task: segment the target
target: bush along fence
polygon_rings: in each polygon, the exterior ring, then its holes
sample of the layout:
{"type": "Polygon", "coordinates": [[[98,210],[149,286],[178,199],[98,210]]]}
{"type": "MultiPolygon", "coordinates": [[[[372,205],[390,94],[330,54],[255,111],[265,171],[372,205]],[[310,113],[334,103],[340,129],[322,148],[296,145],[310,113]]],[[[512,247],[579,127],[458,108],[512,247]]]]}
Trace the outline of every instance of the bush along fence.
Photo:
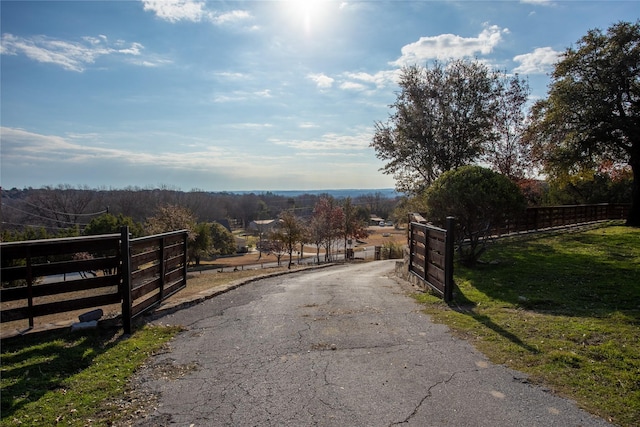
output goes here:
{"type": "MultiPolygon", "coordinates": [[[[409,252],[408,269],[409,273],[419,278],[423,284],[442,296],[447,303],[453,299],[453,290],[454,231],[455,223],[452,217],[447,218],[446,229],[439,228],[429,224],[420,214],[414,213],[409,215],[408,240],[409,252]]],[[[497,237],[515,234],[551,229],[596,222],[626,219],[631,205],[625,204],[597,204],[593,205],[571,205],[527,208],[523,215],[515,219],[509,220],[495,226],[491,229],[489,234],[497,237]]]]}
{"type": "Polygon", "coordinates": [[[186,286],[187,260],[187,234],[185,230],[135,239],[131,239],[128,227],[122,227],[120,234],[2,243],[0,249],[2,286],[0,290],[0,322],[4,323],[28,319],[29,328],[34,328],[35,318],[53,314],[96,308],[120,303],[124,333],[131,333],[133,319],[159,304],[163,300],[186,286]]]}

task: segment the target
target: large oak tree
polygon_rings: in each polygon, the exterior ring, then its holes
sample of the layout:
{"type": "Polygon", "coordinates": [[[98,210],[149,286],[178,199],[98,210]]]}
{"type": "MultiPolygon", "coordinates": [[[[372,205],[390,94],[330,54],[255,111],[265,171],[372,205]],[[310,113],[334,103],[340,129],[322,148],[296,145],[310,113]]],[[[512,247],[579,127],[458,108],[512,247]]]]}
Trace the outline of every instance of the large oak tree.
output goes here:
{"type": "Polygon", "coordinates": [[[429,68],[414,66],[403,68],[399,82],[401,89],[392,107],[393,111],[386,123],[377,122],[374,136],[371,145],[376,151],[377,157],[386,162],[382,172],[395,176],[397,190],[415,195],[428,186],[444,172],[470,163],[478,159],[488,141],[494,141],[497,136],[494,130],[500,81],[497,74],[480,62],[458,59],[444,63],[437,61],[429,68]]]}
{"type": "Polygon", "coordinates": [[[629,165],[633,171],[632,204],[626,224],[640,227],[640,20],[635,23],[621,22],[612,26],[605,32],[598,29],[591,30],[572,47],[566,50],[553,71],[548,98],[537,102],[532,110],[532,121],[527,137],[534,145],[534,154],[543,166],[545,172],[552,178],[580,175],[590,170],[597,170],[602,163],[610,162],[629,165]]]}

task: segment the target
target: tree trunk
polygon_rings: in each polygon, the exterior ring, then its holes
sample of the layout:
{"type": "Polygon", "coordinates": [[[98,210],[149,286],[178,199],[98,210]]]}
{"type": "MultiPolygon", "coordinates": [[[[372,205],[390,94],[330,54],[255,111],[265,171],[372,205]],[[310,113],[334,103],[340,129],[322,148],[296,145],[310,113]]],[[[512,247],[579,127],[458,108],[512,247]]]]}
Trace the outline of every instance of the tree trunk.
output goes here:
{"type": "MultiPolygon", "coordinates": [[[[636,153],[632,153],[630,163],[633,175],[631,208],[630,208],[626,224],[627,226],[640,227],[640,148],[639,148],[636,153]]],[[[640,145],[638,142],[638,148],[640,145]]]]}

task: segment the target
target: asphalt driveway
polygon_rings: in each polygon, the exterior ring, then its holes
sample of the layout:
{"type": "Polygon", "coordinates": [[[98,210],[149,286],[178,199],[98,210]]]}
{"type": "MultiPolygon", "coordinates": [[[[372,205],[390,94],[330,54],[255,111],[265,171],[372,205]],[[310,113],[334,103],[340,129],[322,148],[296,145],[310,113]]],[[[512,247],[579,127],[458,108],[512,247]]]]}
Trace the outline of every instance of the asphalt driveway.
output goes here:
{"type": "Polygon", "coordinates": [[[156,319],[155,323],[183,325],[186,329],[172,343],[168,352],[155,356],[139,375],[141,392],[158,394],[156,408],[137,422],[138,426],[367,426],[605,426],[609,424],[577,408],[575,404],[528,383],[524,374],[493,364],[466,342],[452,337],[445,326],[433,324],[408,295],[406,286],[392,277],[393,260],[338,266],[265,279],[248,284],[189,308],[156,319]]]}

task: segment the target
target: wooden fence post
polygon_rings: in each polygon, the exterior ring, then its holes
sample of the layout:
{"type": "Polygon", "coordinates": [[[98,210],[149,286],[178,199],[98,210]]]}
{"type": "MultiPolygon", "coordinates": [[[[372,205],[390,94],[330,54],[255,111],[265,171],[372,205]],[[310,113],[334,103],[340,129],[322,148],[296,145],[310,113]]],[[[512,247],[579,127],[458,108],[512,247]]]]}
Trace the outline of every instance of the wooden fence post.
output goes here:
{"type": "Polygon", "coordinates": [[[27,269],[26,274],[26,278],[28,290],[28,302],[29,324],[29,329],[33,329],[34,327],[33,301],[33,280],[32,265],[31,252],[27,246],[26,251],[26,267],[27,269]]]}
{"type": "Polygon", "coordinates": [[[127,334],[131,334],[132,330],[132,303],[131,280],[131,264],[129,232],[128,226],[123,226],[121,229],[120,249],[121,263],[121,279],[120,284],[121,288],[122,310],[122,318],[124,333],[127,334]]]}
{"type": "Polygon", "coordinates": [[[186,287],[187,279],[188,256],[188,232],[185,231],[183,234],[183,281],[186,287]]]}
{"type": "Polygon", "coordinates": [[[448,303],[453,300],[453,293],[454,281],[453,277],[454,261],[454,233],[455,217],[446,217],[446,230],[445,253],[445,284],[444,301],[448,303]]]}
{"type": "Polygon", "coordinates": [[[408,229],[409,237],[408,235],[409,243],[409,252],[408,271],[410,272],[412,271],[413,257],[415,249],[414,244],[414,237],[413,239],[414,231],[414,223],[410,221],[408,224],[408,229]]]}

